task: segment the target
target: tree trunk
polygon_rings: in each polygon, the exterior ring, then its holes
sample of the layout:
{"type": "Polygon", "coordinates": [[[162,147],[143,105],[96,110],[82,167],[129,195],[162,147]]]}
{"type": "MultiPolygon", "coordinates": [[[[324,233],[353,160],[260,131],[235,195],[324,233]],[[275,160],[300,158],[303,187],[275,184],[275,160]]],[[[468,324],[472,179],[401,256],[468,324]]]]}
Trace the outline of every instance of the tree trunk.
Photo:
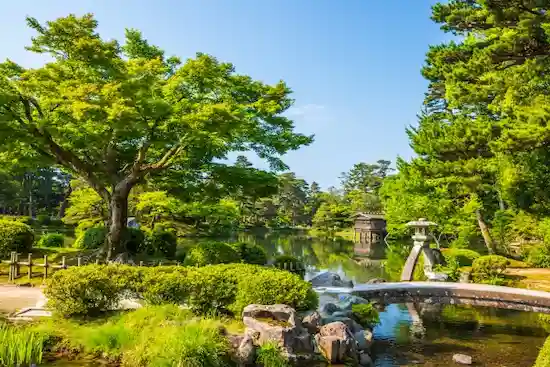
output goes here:
{"type": "Polygon", "coordinates": [[[69,202],[69,200],[68,200],[72,192],[72,187],[69,185],[66,191],[62,202],[59,211],[59,215],[57,216],[61,219],[64,217],[66,209],[67,209],[69,202]]]}
{"type": "Polygon", "coordinates": [[[496,253],[495,245],[491,237],[488,227],[483,218],[481,211],[479,209],[477,210],[476,211],[476,216],[478,223],[480,229],[483,237],[484,241],[489,253],[492,254],[496,253]]]}
{"type": "Polygon", "coordinates": [[[107,252],[106,256],[108,261],[114,256],[125,251],[122,241],[123,234],[127,226],[128,210],[128,197],[131,187],[130,185],[122,185],[124,187],[119,187],[120,185],[116,186],[112,193],[109,204],[109,230],[107,238],[107,252]]]}

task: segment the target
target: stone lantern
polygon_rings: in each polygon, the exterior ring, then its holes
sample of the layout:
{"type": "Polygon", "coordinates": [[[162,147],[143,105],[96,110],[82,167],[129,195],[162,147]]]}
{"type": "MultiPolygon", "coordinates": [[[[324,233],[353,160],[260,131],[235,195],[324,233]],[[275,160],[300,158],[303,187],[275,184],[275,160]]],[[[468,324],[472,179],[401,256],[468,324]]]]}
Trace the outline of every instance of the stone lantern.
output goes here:
{"type": "Polygon", "coordinates": [[[419,220],[409,222],[405,225],[414,229],[414,233],[412,237],[413,241],[413,247],[405,264],[401,277],[401,281],[412,281],[415,266],[421,253],[424,255],[425,263],[425,273],[431,272],[436,263],[434,255],[429,246],[428,238],[429,232],[429,228],[438,224],[429,221],[424,218],[417,219],[419,220]]]}

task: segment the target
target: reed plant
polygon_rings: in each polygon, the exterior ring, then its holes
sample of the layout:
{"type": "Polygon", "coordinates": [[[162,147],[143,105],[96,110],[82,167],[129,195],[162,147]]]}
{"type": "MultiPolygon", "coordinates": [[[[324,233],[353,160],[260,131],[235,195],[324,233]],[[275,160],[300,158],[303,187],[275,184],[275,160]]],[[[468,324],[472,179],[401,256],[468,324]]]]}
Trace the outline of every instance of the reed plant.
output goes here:
{"type": "Polygon", "coordinates": [[[0,366],[5,367],[24,367],[42,362],[43,350],[46,338],[41,334],[30,329],[4,323],[0,325],[0,366]]]}

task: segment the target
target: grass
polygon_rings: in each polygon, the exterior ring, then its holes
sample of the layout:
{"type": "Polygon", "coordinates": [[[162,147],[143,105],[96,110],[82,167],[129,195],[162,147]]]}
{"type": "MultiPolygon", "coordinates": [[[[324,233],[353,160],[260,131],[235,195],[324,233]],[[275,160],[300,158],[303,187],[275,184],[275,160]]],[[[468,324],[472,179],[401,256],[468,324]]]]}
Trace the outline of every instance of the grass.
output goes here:
{"type": "Polygon", "coordinates": [[[257,357],[256,361],[259,366],[268,367],[289,367],[290,364],[287,358],[282,354],[279,346],[274,342],[267,342],[260,346],[257,352],[257,357]]]}
{"type": "Polygon", "coordinates": [[[539,354],[533,367],[546,367],[550,366],[550,338],[549,336],[544,344],[539,354]]]}
{"type": "Polygon", "coordinates": [[[198,318],[189,311],[169,304],[168,306],[151,306],[128,312],[116,313],[92,320],[58,319],[46,320],[32,327],[35,332],[55,336],[58,341],[51,349],[55,351],[72,351],[83,358],[91,356],[101,357],[107,361],[124,366],[142,366],[159,367],[163,366],[220,367],[229,365],[229,345],[224,333],[241,333],[245,330],[242,322],[216,318],[198,318]]]}
{"type": "Polygon", "coordinates": [[[4,323],[0,327],[0,366],[18,366],[29,365],[42,362],[43,350],[45,339],[43,335],[27,328],[13,326],[4,323]]]}

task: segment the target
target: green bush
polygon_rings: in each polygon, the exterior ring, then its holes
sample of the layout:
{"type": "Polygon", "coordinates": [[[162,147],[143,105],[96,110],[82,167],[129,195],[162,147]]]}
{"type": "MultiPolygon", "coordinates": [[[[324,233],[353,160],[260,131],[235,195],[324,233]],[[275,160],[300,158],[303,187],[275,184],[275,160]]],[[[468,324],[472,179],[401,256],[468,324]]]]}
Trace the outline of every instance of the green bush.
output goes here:
{"type": "Polygon", "coordinates": [[[280,347],[277,343],[273,342],[266,342],[260,346],[257,351],[256,364],[263,367],[290,367],[291,365],[286,357],[284,356],[280,347]]]}
{"type": "Polygon", "coordinates": [[[471,266],[475,260],[481,256],[478,252],[471,250],[467,249],[455,248],[449,248],[444,252],[444,256],[447,262],[452,262],[457,261],[460,267],[471,266]]]}
{"type": "Polygon", "coordinates": [[[191,282],[188,281],[186,268],[181,267],[178,271],[164,271],[167,269],[157,268],[148,269],[143,280],[142,295],[146,302],[153,305],[172,304],[178,305],[188,302],[191,290],[191,282]]]}
{"type": "Polygon", "coordinates": [[[550,246],[544,244],[542,245],[538,245],[531,248],[528,252],[527,256],[525,260],[530,267],[543,268],[550,268],[550,246]]]}
{"type": "Polygon", "coordinates": [[[533,367],[546,367],[550,366],[550,337],[548,337],[545,342],[539,353],[539,354],[533,367]]]}
{"type": "Polygon", "coordinates": [[[124,229],[122,236],[122,240],[124,247],[128,253],[132,254],[136,254],[140,252],[144,245],[145,241],[145,235],[143,231],[137,228],[128,227],[124,229]]]}
{"type": "Polygon", "coordinates": [[[124,282],[119,282],[120,278],[113,276],[115,266],[110,266],[88,265],[90,266],[72,267],[65,270],[54,273],[52,277],[48,280],[45,294],[48,300],[48,306],[57,313],[64,316],[81,315],[92,315],[114,308],[123,296],[124,282]],[[112,267],[111,271],[107,271],[107,267],[112,267]]]}
{"type": "Polygon", "coordinates": [[[231,306],[231,310],[235,315],[239,315],[248,304],[284,304],[294,308],[298,311],[310,310],[316,308],[318,304],[318,296],[312,288],[310,283],[305,281],[295,274],[289,272],[272,269],[268,269],[259,272],[245,281],[239,283],[235,301],[231,306]]]}
{"type": "Polygon", "coordinates": [[[90,219],[87,219],[80,221],[75,229],[75,237],[78,238],[82,236],[88,229],[96,227],[103,227],[102,223],[95,220],[90,219]]]}
{"type": "Polygon", "coordinates": [[[509,260],[502,256],[494,255],[488,255],[486,256],[482,256],[476,259],[473,263],[472,268],[472,272],[474,279],[479,282],[488,281],[495,282],[494,278],[499,278],[502,276],[510,262],[509,260]]]}
{"type": "Polygon", "coordinates": [[[23,216],[5,215],[0,215],[0,221],[5,220],[10,221],[14,221],[30,225],[33,223],[33,219],[31,217],[27,216],[23,216]]]}
{"type": "Polygon", "coordinates": [[[218,242],[204,242],[196,245],[189,250],[185,258],[184,264],[194,266],[202,266],[218,264],[232,263],[236,263],[240,261],[239,254],[230,246],[224,243],[218,242]]]}
{"type": "Polygon", "coordinates": [[[366,328],[371,328],[380,322],[379,314],[375,307],[371,304],[353,304],[352,307],[352,315],[355,320],[362,326],[366,328]]]}
{"type": "Polygon", "coordinates": [[[88,229],[79,237],[75,240],[74,247],[82,249],[97,249],[103,246],[105,242],[107,231],[104,227],[93,227],[88,229]]]}
{"type": "Polygon", "coordinates": [[[41,236],[37,244],[38,247],[63,247],[64,245],[64,237],[62,234],[58,233],[49,233],[41,236]]]}
{"type": "Polygon", "coordinates": [[[306,272],[305,265],[301,260],[296,257],[289,255],[278,255],[274,260],[274,267],[291,272],[300,276],[304,277],[306,272]]]}
{"type": "Polygon", "coordinates": [[[177,244],[177,238],[172,232],[156,229],[149,233],[145,240],[144,252],[150,255],[160,255],[170,259],[174,258],[176,256],[177,244]]]}
{"type": "Polygon", "coordinates": [[[260,265],[265,265],[267,262],[267,253],[262,247],[258,245],[240,242],[231,244],[231,245],[237,252],[244,263],[260,265]]]}
{"type": "Polygon", "coordinates": [[[51,223],[51,219],[49,215],[41,214],[36,216],[36,223],[40,225],[44,225],[45,226],[50,224],[51,223]]]}
{"type": "Polygon", "coordinates": [[[0,257],[8,257],[11,251],[24,252],[28,252],[31,250],[34,240],[34,235],[30,226],[26,224],[16,221],[0,220],[0,257]]]}

